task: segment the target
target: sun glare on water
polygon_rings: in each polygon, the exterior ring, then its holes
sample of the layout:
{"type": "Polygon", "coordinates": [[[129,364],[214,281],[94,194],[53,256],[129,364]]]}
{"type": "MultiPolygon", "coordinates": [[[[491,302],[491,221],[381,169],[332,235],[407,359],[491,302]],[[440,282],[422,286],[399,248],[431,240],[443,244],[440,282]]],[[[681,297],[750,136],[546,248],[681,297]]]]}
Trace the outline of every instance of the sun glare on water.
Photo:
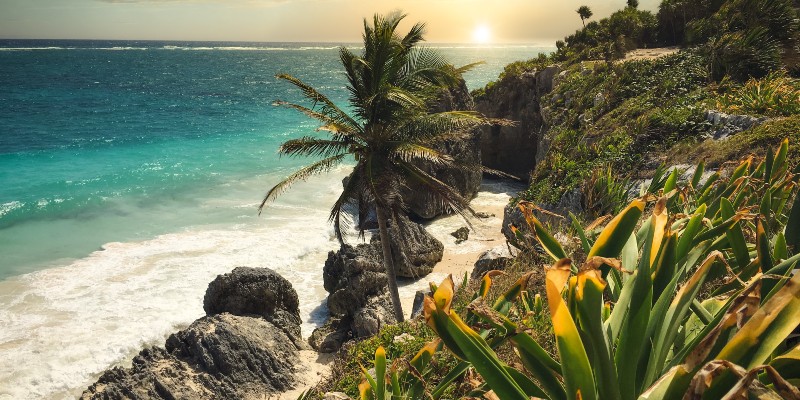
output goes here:
{"type": "Polygon", "coordinates": [[[473,34],[473,42],[480,44],[485,44],[490,42],[491,38],[491,32],[488,26],[484,25],[479,25],[474,29],[473,34]]]}

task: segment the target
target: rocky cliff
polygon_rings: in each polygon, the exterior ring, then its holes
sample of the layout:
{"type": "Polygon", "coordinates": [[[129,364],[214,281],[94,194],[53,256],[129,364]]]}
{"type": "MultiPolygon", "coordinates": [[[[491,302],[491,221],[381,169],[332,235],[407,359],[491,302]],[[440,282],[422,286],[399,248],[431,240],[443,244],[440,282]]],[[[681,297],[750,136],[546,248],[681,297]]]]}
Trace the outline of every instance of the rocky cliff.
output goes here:
{"type": "MultiPolygon", "coordinates": [[[[482,176],[481,170],[477,167],[481,165],[481,152],[479,140],[479,132],[474,132],[472,140],[462,141],[448,141],[436,146],[436,150],[453,157],[456,163],[463,165],[471,165],[477,168],[455,168],[429,164],[422,164],[421,168],[452,187],[465,199],[472,199],[477,193],[480,187],[482,176]]],[[[412,185],[402,194],[411,214],[424,219],[431,219],[444,214],[448,211],[440,201],[435,197],[422,185],[412,185]]],[[[474,103],[465,83],[462,79],[459,84],[442,93],[437,103],[432,106],[432,111],[439,112],[458,110],[474,110],[474,103]]]]}
{"type": "Polygon", "coordinates": [[[539,71],[517,74],[506,74],[503,78],[487,89],[484,94],[475,100],[476,110],[491,118],[504,118],[515,122],[515,126],[494,126],[482,128],[480,134],[480,152],[483,165],[515,176],[525,181],[545,150],[542,144],[547,125],[540,106],[540,97],[552,90],[554,79],[560,71],[559,66],[551,66],[539,71]]]}

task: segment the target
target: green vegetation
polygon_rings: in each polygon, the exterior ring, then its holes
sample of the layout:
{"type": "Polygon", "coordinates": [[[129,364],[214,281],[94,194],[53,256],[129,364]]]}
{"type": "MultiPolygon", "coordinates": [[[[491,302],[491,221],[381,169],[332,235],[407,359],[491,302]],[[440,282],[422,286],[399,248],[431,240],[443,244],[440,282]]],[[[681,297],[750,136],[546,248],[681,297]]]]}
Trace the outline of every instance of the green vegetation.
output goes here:
{"type": "MultiPolygon", "coordinates": [[[[663,0],[657,15],[637,9],[637,1],[556,43],[556,53],[508,65],[498,79],[508,80],[558,63],[564,72],[539,104],[547,129],[548,151],[532,173],[530,188],[513,200],[526,217],[530,230],[512,229],[522,251],[509,275],[491,274],[456,291],[452,278],[432,287],[433,295],[425,300],[425,319],[430,328],[412,323],[399,328],[417,340],[415,345],[393,350],[398,331],[356,345],[350,354],[363,368],[377,367],[376,349],[383,345],[392,364],[382,393],[377,383],[382,374],[360,373],[355,364],[348,364],[346,386],[330,387],[356,397],[360,381],[362,398],[386,398],[407,392],[388,387],[402,379],[410,360],[435,337],[441,338],[423,372],[425,398],[575,399],[800,398],[800,347],[788,339],[800,319],[800,278],[791,274],[800,261],[800,129],[797,56],[797,7],[788,0],[726,0],[710,2],[663,0]],[[708,138],[713,128],[704,115],[708,109],[770,118],[762,124],[719,141],[708,138]],[[569,191],[580,191],[584,215],[569,215],[567,232],[553,233],[537,212],[555,204],[569,191]],[[665,44],[688,46],[676,54],[649,60],[617,62],[631,49],[665,44]],[[688,180],[663,165],[701,162],[688,180]],[[641,197],[630,201],[632,181],[653,178],[641,197]]],[[[475,97],[491,95],[494,83],[473,93],[475,97]]]]}
{"type": "Polygon", "coordinates": [[[539,260],[515,281],[492,272],[469,288],[456,290],[451,278],[432,286],[433,295],[425,298],[424,317],[434,333],[416,322],[386,329],[378,337],[356,344],[347,357],[350,377],[332,380],[347,383],[346,393],[355,395],[354,371],[362,370],[359,391],[361,399],[490,397],[489,392],[501,399],[674,399],[691,393],[699,398],[798,398],[799,347],[786,342],[800,318],[800,277],[791,275],[800,261],[800,196],[796,194],[800,176],[789,160],[790,144],[786,139],[763,159],[746,158],[724,176],[716,172],[704,180],[702,163],[687,182],[681,184],[673,170],[648,188],[654,192],[631,202],[599,231],[591,228],[576,230],[577,247],[563,246],[536,218],[538,207],[528,202],[519,203],[537,243],[554,264],[542,274],[539,260]],[[413,332],[409,340],[397,340],[403,332],[413,332]]]}
{"type": "Polygon", "coordinates": [[[786,207],[800,179],[788,162],[789,144],[785,139],[774,153],[769,151],[765,160],[745,159],[724,180],[718,173],[702,182],[703,165],[684,186],[677,186],[677,171],[673,171],[658,189],[661,197],[649,195],[633,201],[594,238],[590,232],[578,232],[586,260],[573,263],[560,243],[544,229],[533,212],[539,208],[525,201],[519,204],[538,243],[556,263],[546,271],[546,291],[559,357],[554,359],[510,317],[513,309],[528,310],[526,299],[513,287],[490,307],[480,298],[468,308],[492,329],[476,331],[451,310],[452,281],[445,281],[426,302],[426,319],[452,352],[469,361],[485,381],[484,392],[491,390],[501,399],[528,399],[532,396],[553,399],[672,399],[691,394],[700,398],[798,398],[796,368],[800,368],[799,348],[788,347],[786,341],[800,318],[800,276],[792,276],[800,261],[800,198],[796,195],[792,208],[786,207]],[[513,368],[492,350],[498,340],[512,342],[523,369],[513,368]],[[657,198],[651,217],[639,222],[648,200],[657,198]],[[717,281],[709,299],[701,298],[703,283],[717,281]]]}
{"type": "Polygon", "coordinates": [[[734,87],[717,99],[716,108],[727,113],[769,116],[788,116],[800,114],[800,81],[789,77],[783,72],[774,72],[761,79],[751,78],[743,85],[734,87]]]}
{"type": "Polygon", "coordinates": [[[704,104],[715,94],[703,85],[708,80],[701,56],[695,52],[682,52],[654,60],[633,61],[608,65],[604,63],[572,65],[551,94],[542,97],[540,105],[549,117],[551,126],[547,134],[550,145],[549,151],[532,173],[530,189],[520,194],[518,198],[544,204],[555,204],[566,191],[589,186],[592,171],[611,167],[617,171],[634,171],[648,160],[646,154],[666,151],[673,145],[686,138],[697,137],[708,131],[709,124],[705,122],[704,104]]]}
{"type": "MultiPolygon", "coordinates": [[[[800,115],[794,115],[790,117],[772,119],[757,127],[737,134],[723,141],[718,141],[711,139],[700,141],[686,141],[677,145],[670,150],[668,157],[676,162],[688,162],[692,160],[705,160],[709,166],[719,166],[730,160],[746,156],[753,153],[764,155],[767,149],[776,145],[784,138],[788,137],[794,143],[800,142],[800,115]]],[[[788,157],[793,164],[800,162],[800,149],[796,146],[790,149],[788,157]]]]}
{"type": "Polygon", "coordinates": [[[404,37],[396,29],[405,15],[394,13],[384,17],[376,14],[371,25],[364,20],[364,48],[360,56],[343,47],[339,51],[349,84],[351,116],[318,91],[290,75],[277,75],[299,89],[311,105],[307,106],[278,101],[276,105],[291,108],[319,121],[322,125],[317,129],[328,133],[327,137],[308,136],[284,142],[280,149],[281,155],[315,157],[322,159],[297,171],[270,189],[261,203],[260,210],[296,182],[330,170],[352,156],[356,164],[342,193],[333,206],[330,217],[340,242],[344,208],[355,203],[359,211],[360,222],[372,206],[376,209],[383,254],[395,316],[399,322],[403,320],[403,313],[399,298],[387,224],[389,220],[397,220],[404,206],[398,192],[409,182],[419,183],[458,213],[463,211],[469,203],[453,189],[420,168],[420,163],[427,162],[459,168],[481,168],[480,166],[456,164],[451,157],[434,149],[436,144],[448,140],[466,140],[472,128],[491,122],[477,113],[466,111],[430,113],[428,107],[444,87],[454,84],[463,70],[454,69],[438,53],[418,46],[423,40],[424,25],[415,23],[404,37]]]}

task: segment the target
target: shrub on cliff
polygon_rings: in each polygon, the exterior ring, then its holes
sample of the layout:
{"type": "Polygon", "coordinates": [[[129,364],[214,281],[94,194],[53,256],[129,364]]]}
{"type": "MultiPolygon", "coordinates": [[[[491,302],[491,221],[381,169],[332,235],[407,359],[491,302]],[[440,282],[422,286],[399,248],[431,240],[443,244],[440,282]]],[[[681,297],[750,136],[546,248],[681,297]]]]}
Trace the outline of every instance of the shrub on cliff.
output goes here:
{"type": "Polygon", "coordinates": [[[584,28],[565,38],[555,54],[555,60],[570,62],[585,60],[610,60],[622,58],[626,51],[642,47],[649,47],[655,44],[657,20],[651,12],[639,10],[633,7],[626,7],[625,9],[617,11],[606,18],[586,24],[584,28]]]}

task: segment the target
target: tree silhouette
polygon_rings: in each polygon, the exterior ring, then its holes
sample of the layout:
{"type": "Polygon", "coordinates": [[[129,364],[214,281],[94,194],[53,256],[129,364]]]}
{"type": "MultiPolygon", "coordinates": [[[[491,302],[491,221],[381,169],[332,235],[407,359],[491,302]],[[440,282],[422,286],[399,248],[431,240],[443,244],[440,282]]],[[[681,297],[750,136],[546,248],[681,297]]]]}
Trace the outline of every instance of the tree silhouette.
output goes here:
{"type": "Polygon", "coordinates": [[[588,6],[584,5],[579,7],[576,11],[580,17],[583,23],[584,29],[585,27],[585,20],[591,17],[593,14],[591,10],[588,6]]]}

